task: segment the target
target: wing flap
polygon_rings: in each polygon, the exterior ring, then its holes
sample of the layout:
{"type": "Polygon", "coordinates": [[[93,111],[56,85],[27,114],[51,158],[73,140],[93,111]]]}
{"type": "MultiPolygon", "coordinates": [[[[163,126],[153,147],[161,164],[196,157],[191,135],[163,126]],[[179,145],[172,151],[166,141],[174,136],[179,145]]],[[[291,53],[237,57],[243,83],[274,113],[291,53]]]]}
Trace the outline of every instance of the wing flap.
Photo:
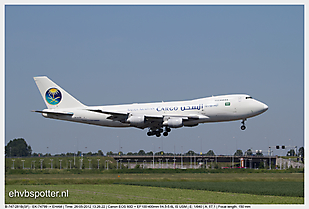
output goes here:
{"type": "Polygon", "coordinates": [[[127,118],[129,113],[124,112],[120,112],[106,111],[98,109],[87,109],[90,111],[104,114],[111,115],[107,117],[107,119],[119,121],[123,123],[127,118]]]}
{"type": "Polygon", "coordinates": [[[129,114],[126,112],[120,112],[106,111],[98,109],[87,109],[90,111],[100,113],[112,115],[117,116],[126,116],[129,114]]]}

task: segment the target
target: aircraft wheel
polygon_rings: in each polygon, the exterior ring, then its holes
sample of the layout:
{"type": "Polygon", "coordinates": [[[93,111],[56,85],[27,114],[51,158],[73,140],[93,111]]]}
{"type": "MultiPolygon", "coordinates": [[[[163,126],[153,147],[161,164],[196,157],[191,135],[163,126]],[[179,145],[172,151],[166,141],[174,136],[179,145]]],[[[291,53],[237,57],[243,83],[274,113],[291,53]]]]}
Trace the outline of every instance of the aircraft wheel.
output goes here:
{"type": "Polygon", "coordinates": [[[153,134],[151,132],[147,132],[147,136],[151,136],[153,134]]]}
{"type": "Polygon", "coordinates": [[[162,135],[160,133],[156,133],[156,136],[159,137],[162,135]]]}
{"type": "Polygon", "coordinates": [[[164,136],[168,136],[168,132],[164,132],[163,134],[164,136]]]}
{"type": "Polygon", "coordinates": [[[167,127],[166,128],[166,132],[170,132],[171,130],[171,128],[167,127]]]}
{"type": "Polygon", "coordinates": [[[242,125],[241,128],[241,130],[245,130],[246,128],[246,126],[242,125]]]}

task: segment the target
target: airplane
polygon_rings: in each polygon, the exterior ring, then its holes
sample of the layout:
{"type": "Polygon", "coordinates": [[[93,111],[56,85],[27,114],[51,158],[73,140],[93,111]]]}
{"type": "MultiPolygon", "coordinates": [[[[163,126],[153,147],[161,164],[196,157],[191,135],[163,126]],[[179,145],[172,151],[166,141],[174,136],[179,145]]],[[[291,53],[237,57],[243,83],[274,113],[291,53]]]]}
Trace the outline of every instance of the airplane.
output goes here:
{"type": "Polygon", "coordinates": [[[191,127],[197,126],[201,123],[221,122],[241,120],[241,130],[246,130],[245,121],[249,118],[251,118],[261,114],[268,110],[268,105],[254,99],[250,96],[245,94],[236,94],[215,96],[185,101],[162,102],[148,103],[138,103],[118,105],[100,106],[86,106],[80,102],[55,83],[45,76],[33,77],[47,107],[47,109],[32,111],[33,112],[41,113],[45,118],[55,119],[109,127],[133,127],[141,129],[148,128],[147,136],[153,136],[160,137],[162,132],[166,137],[172,128],[191,127]]]}

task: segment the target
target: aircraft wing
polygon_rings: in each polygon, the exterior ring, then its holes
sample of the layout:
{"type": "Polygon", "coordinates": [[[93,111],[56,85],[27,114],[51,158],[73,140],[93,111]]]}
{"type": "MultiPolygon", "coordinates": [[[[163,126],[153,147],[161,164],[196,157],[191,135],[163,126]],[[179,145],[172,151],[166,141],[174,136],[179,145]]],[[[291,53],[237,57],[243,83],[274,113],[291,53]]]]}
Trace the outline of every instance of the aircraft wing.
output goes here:
{"type": "MultiPolygon", "coordinates": [[[[167,115],[163,114],[165,115],[144,115],[145,119],[145,126],[142,128],[157,126],[155,127],[162,126],[164,119],[165,118],[176,117],[181,118],[185,121],[196,120],[204,119],[208,119],[209,118],[208,116],[200,115],[195,115],[191,114],[187,115],[167,115]]],[[[109,115],[111,115],[106,118],[109,119],[122,122],[123,124],[127,120],[131,113],[129,112],[128,112],[108,111],[99,109],[89,109],[89,111],[105,114],[109,115]]]]}
{"type": "MultiPolygon", "coordinates": [[[[89,111],[111,115],[106,119],[118,120],[120,121],[124,119],[127,119],[130,113],[128,112],[108,111],[97,109],[89,109],[89,111]]],[[[146,120],[162,120],[163,118],[163,116],[157,115],[145,115],[146,120]]]]}

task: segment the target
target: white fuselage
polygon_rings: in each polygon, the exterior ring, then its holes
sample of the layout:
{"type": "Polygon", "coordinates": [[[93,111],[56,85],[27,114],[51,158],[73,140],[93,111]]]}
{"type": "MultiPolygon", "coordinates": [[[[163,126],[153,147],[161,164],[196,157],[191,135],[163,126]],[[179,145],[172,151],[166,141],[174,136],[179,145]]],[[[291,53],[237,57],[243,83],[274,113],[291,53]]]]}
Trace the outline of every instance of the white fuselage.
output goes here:
{"type": "MultiPolygon", "coordinates": [[[[128,113],[132,115],[162,116],[166,117],[193,116],[199,116],[196,120],[183,121],[183,126],[194,126],[200,123],[217,122],[240,120],[245,120],[248,118],[256,116],[264,112],[268,109],[268,106],[252,98],[249,95],[241,94],[233,95],[216,96],[186,101],[167,102],[145,103],[106,106],[89,106],[74,108],[56,109],[59,111],[74,113],[71,115],[59,115],[44,113],[42,115],[49,118],[64,120],[95,125],[113,127],[131,127],[130,123],[123,123],[119,121],[109,119],[110,115],[91,111],[89,110],[99,110],[111,112],[128,113]]],[[[45,109],[47,113],[50,109],[45,109]]]]}

